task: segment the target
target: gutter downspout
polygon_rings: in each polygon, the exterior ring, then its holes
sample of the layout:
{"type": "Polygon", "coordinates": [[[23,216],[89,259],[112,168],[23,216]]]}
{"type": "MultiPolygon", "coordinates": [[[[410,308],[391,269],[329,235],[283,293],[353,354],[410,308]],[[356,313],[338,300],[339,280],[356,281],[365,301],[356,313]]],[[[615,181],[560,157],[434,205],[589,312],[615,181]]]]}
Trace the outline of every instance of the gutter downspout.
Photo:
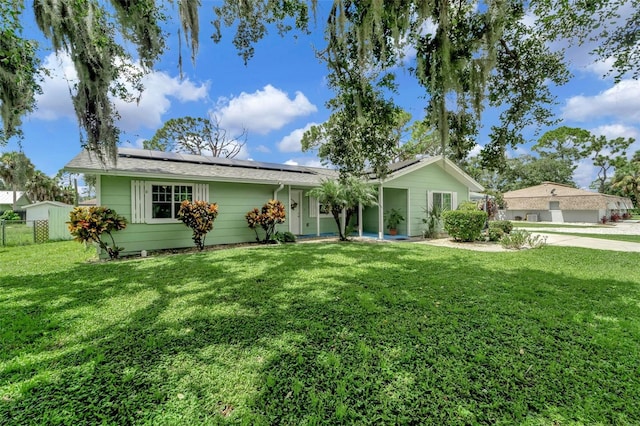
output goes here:
{"type": "Polygon", "coordinates": [[[274,189],[273,199],[276,200],[277,200],[277,196],[278,192],[279,192],[284,188],[284,184],[280,183],[279,182],[279,186],[275,191],[274,189]]]}

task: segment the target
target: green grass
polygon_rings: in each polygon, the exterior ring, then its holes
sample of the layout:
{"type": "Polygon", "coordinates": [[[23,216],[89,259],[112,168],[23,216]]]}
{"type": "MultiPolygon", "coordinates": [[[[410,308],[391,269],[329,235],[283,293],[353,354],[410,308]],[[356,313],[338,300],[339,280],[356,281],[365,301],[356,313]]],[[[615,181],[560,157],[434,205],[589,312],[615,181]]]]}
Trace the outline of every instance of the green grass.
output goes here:
{"type": "Polygon", "coordinates": [[[640,352],[640,255],[558,247],[517,252],[483,253],[413,244],[319,243],[236,249],[103,263],[86,263],[93,254],[72,241],[0,250],[0,424],[357,424],[522,424],[526,425],[639,424],[640,371],[637,357],[640,352]]]}
{"type": "MultiPolygon", "coordinates": [[[[34,244],[34,232],[33,227],[27,226],[24,222],[12,223],[8,220],[4,226],[4,246],[17,246],[29,244],[34,244]]],[[[0,234],[0,247],[2,247],[3,243],[2,237],[0,234]]],[[[2,232],[1,226],[0,228],[0,232],[2,232]]]]}

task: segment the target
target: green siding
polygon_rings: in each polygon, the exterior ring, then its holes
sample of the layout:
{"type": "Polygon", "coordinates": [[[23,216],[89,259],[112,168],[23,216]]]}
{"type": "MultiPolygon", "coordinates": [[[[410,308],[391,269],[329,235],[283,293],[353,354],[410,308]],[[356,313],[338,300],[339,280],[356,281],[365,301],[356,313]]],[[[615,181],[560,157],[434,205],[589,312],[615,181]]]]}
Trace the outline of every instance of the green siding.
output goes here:
{"type": "MultiPolygon", "coordinates": [[[[399,233],[406,234],[409,226],[411,236],[420,236],[424,227],[422,220],[426,215],[428,191],[437,191],[456,192],[458,204],[468,199],[468,188],[443,169],[442,162],[431,164],[387,182],[383,184],[384,192],[384,212],[393,207],[398,208],[404,215],[407,220],[399,226],[399,233]],[[407,198],[410,212],[407,215],[407,198]]],[[[363,216],[364,232],[378,233],[378,206],[365,209],[363,216]]],[[[385,233],[389,232],[385,225],[385,233]]],[[[444,164],[445,168],[450,167],[444,164]]]]}
{"type": "MultiPolygon", "coordinates": [[[[117,244],[125,249],[123,254],[136,253],[144,249],[148,251],[175,248],[192,247],[191,230],[180,222],[165,224],[149,224],[131,223],[131,178],[125,177],[101,176],[100,183],[101,204],[115,210],[129,221],[127,228],[114,234],[117,244]]],[[[246,213],[254,208],[260,209],[264,203],[273,198],[273,194],[278,185],[268,185],[237,183],[209,182],[209,201],[217,203],[219,208],[219,214],[214,224],[214,229],[206,236],[205,245],[229,244],[255,241],[255,232],[248,228],[245,218],[246,213]]],[[[302,225],[303,234],[316,234],[316,218],[309,218],[308,197],[304,197],[302,225]]],[[[322,218],[320,232],[334,232],[333,220],[322,218]]],[[[283,203],[288,204],[288,189],[286,186],[276,194],[283,203]]],[[[148,179],[148,181],[194,183],[190,181],[148,179]]],[[[279,231],[288,231],[288,222],[278,226],[279,231]]]]}

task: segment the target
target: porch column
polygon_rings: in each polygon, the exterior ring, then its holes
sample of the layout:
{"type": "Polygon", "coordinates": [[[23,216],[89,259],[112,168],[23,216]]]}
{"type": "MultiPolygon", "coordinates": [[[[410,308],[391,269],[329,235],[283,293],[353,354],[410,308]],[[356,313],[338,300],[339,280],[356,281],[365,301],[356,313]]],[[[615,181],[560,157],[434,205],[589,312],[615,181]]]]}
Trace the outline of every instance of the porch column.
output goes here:
{"type": "Polygon", "coordinates": [[[359,237],[362,237],[363,233],[362,213],[362,205],[360,202],[358,205],[358,233],[359,237]]]}
{"type": "Polygon", "coordinates": [[[320,235],[320,203],[317,199],[316,202],[317,202],[316,211],[316,221],[317,237],[321,236],[320,235]]]}
{"type": "Polygon", "coordinates": [[[291,185],[287,185],[288,195],[287,214],[287,218],[289,218],[287,227],[289,232],[292,232],[291,223],[291,185]]]}
{"type": "Polygon", "coordinates": [[[378,239],[383,241],[384,237],[384,208],[383,185],[381,181],[379,186],[378,203],[379,207],[378,228],[378,239]]]}

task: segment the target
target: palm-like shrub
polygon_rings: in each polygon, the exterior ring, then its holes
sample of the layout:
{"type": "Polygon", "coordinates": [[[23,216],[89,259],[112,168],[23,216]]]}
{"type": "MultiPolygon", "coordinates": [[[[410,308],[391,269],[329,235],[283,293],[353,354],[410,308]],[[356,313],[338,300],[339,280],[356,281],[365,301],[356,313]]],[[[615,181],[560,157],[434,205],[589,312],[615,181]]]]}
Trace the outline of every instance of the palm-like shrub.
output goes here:
{"type": "Polygon", "coordinates": [[[112,232],[125,229],[127,225],[126,220],[123,216],[119,216],[116,211],[105,207],[100,206],[96,207],[76,207],[70,213],[70,221],[67,222],[69,231],[76,241],[85,243],[92,242],[98,243],[101,249],[107,252],[111,259],[118,258],[119,254],[124,248],[117,246],[113,237],[112,232]],[[108,235],[111,240],[111,244],[103,240],[103,235],[108,235]]]}
{"type": "Polygon", "coordinates": [[[307,195],[315,197],[321,205],[325,206],[330,210],[339,231],[340,240],[345,241],[350,233],[350,225],[351,219],[356,212],[359,204],[364,207],[376,205],[376,190],[372,185],[364,183],[360,180],[354,177],[349,177],[343,181],[331,180],[324,180],[320,186],[309,191],[307,195]],[[345,211],[345,228],[342,227],[340,216],[343,210],[345,211]]]}
{"type": "Polygon", "coordinates": [[[199,250],[203,249],[207,233],[213,229],[214,222],[218,215],[218,207],[216,203],[209,203],[205,201],[194,201],[184,200],[181,205],[177,215],[178,219],[182,221],[187,226],[192,229],[193,233],[192,239],[199,250]]]}

